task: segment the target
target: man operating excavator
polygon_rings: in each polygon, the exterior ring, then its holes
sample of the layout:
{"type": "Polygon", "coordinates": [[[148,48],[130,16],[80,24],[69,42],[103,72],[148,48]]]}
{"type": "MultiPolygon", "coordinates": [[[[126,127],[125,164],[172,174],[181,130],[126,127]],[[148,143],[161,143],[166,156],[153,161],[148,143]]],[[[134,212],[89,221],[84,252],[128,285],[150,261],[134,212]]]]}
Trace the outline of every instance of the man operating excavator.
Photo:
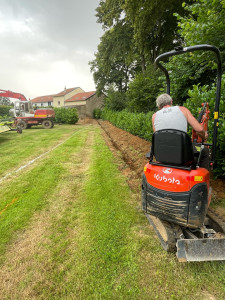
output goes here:
{"type": "MultiPolygon", "coordinates": [[[[173,106],[173,101],[169,94],[161,94],[156,100],[156,104],[159,110],[152,116],[152,124],[154,132],[159,130],[166,129],[174,129],[183,131],[187,133],[187,123],[196,131],[197,135],[201,137],[205,141],[208,137],[207,131],[204,131],[203,127],[195,118],[187,108],[182,106],[173,106]]],[[[209,171],[209,151],[207,147],[204,147],[202,150],[200,159],[199,166],[205,168],[209,171]]],[[[194,144],[193,146],[193,150],[196,155],[199,152],[194,144]]]]}

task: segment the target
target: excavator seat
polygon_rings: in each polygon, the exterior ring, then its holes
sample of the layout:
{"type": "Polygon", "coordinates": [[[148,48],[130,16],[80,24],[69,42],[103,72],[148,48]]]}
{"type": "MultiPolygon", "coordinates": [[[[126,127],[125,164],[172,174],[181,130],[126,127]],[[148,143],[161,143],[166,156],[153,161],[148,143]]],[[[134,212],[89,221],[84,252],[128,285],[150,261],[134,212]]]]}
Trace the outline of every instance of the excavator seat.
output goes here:
{"type": "Polygon", "coordinates": [[[162,164],[176,166],[181,166],[195,168],[195,161],[193,149],[191,140],[187,133],[179,130],[169,129],[164,129],[155,132],[152,137],[152,145],[150,157],[155,157],[156,161],[162,164]]]}

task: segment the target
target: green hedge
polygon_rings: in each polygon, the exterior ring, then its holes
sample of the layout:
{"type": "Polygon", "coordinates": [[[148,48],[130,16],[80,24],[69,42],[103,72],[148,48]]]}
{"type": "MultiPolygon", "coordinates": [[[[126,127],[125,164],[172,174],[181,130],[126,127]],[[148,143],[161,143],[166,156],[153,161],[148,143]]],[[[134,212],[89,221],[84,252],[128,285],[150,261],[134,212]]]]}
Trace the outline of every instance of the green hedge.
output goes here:
{"type": "Polygon", "coordinates": [[[102,117],[102,110],[99,108],[95,109],[93,111],[93,117],[96,119],[101,119],[102,117]]]}
{"type": "MultiPolygon", "coordinates": [[[[211,110],[210,116],[209,127],[208,131],[209,135],[208,143],[212,142],[213,132],[214,118],[213,114],[214,110],[216,90],[215,86],[211,87],[207,86],[199,87],[197,84],[193,89],[189,91],[189,96],[191,98],[187,100],[185,106],[192,112],[195,117],[198,115],[199,109],[201,107],[201,103],[205,102],[209,102],[210,112],[211,110]]],[[[217,140],[217,148],[216,159],[217,167],[214,171],[214,176],[221,177],[225,178],[225,76],[223,76],[222,80],[221,99],[220,103],[219,124],[217,140]]]]}
{"type": "Polygon", "coordinates": [[[153,135],[152,123],[151,119],[154,112],[148,112],[147,114],[141,113],[132,113],[125,110],[118,112],[113,111],[106,109],[104,109],[101,115],[102,119],[110,121],[115,126],[131,133],[134,135],[138,136],[145,139],[149,141],[151,141],[152,133],[153,135]]]}
{"type": "MultiPolygon", "coordinates": [[[[154,112],[150,112],[146,114],[142,113],[137,114],[135,113],[131,113],[125,110],[118,112],[112,111],[107,109],[103,109],[101,115],[102,119],[110,121],[115,126],[147,140],[151,141],[152,133],[153,135],[152,123],[151,119],[154,112]]],[[[213,141],[212,140],[213,126],[214,121],[213,116],[215,97],[215,90],[210,90],[206,87],[200,88],[196,85],[193,90],[189,92],[190,99],[187,101],[186,105],[192,112],[195,117],[197,117],[201,107],[201,103],[207,101],[209,102],[211,109],[211,116],[209,124],[209,142],[213,141]]],[[[223,89],[221,100],[220,113],[220,126],[218,131],[218,135],[217,152],[216,157],[217,167],[214,171],[214,176],[224,178],[225,176],[225,99],[225,89],[223,89]]],[[[225,80],[224,83],[225,86],[225,80]]]]}
{"type": "Polygon", "coordinates": [[[75,108],[67,108],[63,107],[61,108],[54,108],[55,114],[55,122],[58,123],[69,124],[73,124],[77,123],[79,118],[78,116],[77,109],[75,108]]]}
{"type": "Polygon", "coordinates": [[[9,116],[9,111],[12,107],[13,106],[1,105],[0,106],[0,116],[5,116],[3,117],[9,116]]]}

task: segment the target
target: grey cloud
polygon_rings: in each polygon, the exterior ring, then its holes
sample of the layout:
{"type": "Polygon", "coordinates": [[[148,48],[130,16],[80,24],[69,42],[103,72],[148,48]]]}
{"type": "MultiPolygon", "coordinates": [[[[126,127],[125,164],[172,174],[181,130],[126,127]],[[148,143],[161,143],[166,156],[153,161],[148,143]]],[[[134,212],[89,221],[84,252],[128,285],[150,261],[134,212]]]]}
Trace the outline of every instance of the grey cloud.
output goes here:
{"type": "MultiPolygon", "coordinates": [[[[41,92],[41,85],[37,90],[37,77],[49,75],[49,85],[54,90],[54,84],[53,79],[56,74],[51,75],[51,70],[56,70],[58,65],[62,65],[62,62],[74,71],[74,76],[79,78],[79,71],[81,78],[87,78],[86,83],[93,81],[88,66],[88,61],[93,59],[102,31],[100,25],[96,23],[95,10],[99,2],[98,0],[82,0],[80,1],[72,0],[0,0],[0,24],[4,25],[0,33],[1,42],[0,53],[2,60],[2,67],[0,72],[1,82],[7,86],[0,86],[0,88],[13,90],[22,84],[23,85],[27,82],[29,86],[20,86],[24,93],[28,92],[32,93],[31,97],[38,96],[41,92]],[[27,75],[27,80],[24,79],[27,75]],[[34,75],[32,77],[32,70],[34,75]]],[[[67,81],[67,74],[62,74],[62,80],[67,81]]],[[[93,89],[93,84],[90,89],[93,89]]]]}

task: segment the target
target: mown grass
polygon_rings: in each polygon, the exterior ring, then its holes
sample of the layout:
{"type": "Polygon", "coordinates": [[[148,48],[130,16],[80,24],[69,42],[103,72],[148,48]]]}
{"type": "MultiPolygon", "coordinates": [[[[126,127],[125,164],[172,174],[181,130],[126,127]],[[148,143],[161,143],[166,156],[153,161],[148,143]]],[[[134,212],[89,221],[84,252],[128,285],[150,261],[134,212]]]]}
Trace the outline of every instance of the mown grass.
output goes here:
{"type": "MultiPolygon", "coordinates": [[[[6,181],[0,185],[0,235],[1,239],[0,248],[0,257],[4,254],[7,245],[17,231],[23,229],[28,223],[35,211],[43,209],[48,204],[49,196],[54,190],[61,176],[63,176],[65,169],[63,165],[67,160],[70,154],[80,150],[86,139],[88,134],[88,130],[82,130],[82,132],[78,131],[62,146],[56,149],[43,160],[42,160],[30,170],[22,174],[18,174],[18,177],[11,181],[6,181]]],[[[30,141],[37,138],[30,135],[30,141]]],[[[70,127],[70,136],[73,133],[70,127]]],[[[63,130],[58,136],[58,137],[63,134],[63,130]]],[[[54,142],[59,139],[54,138],[54,142]]]]}
{"type": "MultiPolygon", "coordinates": [[[[19,195],[19,199],[0,217],[0,233],[6,246],[18,230],[25,229],[29,223],[34,212],[48,211],[48,229],[44,233],[44,241],[37,240],[39,252],[30,257],[31,264],[24,272],[19,285],[15,287],[17,298],[22,299],[28,288],[32,287],[31,297],[38,299],[214,299],[224,299],[225,289],[225,262],[213,262],[182,264],[178,262],[174,254],[169,254],[163,251],[156,237],[143,214],[135,194],[129,188],[124,177],[119,172],[112,154],[105,144],[98,128],[94,127],[87,127],[82,129],[68,141],[46,157],[45,161],[40,161],[30,172],[26,172],[19,180],[7,184],[0,192],[4,192],[4,205],[19,195]],[[42,275],[40,279],[35,273],[41,265],[42,275]],[[87,141],[90,136],[94,139],[87,145],[87,141]],[[10,234],[6,233],[9,227],[10,234]]],[[[5,252],[6,248],[2,247],[0,254],[5,252]]]]}
{"type": "Polygon", "coordinates": [[[54,128],[47,130],[40,127],[35,127],[30,129],[24,130],[22,134],[18,134],[15,132],[8,132],[0,134],[1,163],[0,172],[0,176],[4,176],[6,172],[8,172],[12,169],[22,165],[22,162],[25,162],[45,152],[61,140],[65,139],[69,135],[71,134],[71,131],[75,131],[79,129],[79,125],[55,125],[54,128]]]}
{"type": "Polygon", "coordinates": [[[138,274],[137,255],[139,246],[132,230],[137,216],[133,206],[129,204],[132,197],[132,193],[126,184],[125,180],[120,174],[116,166],[113,162],[112,154],[106,146],[100,135],[99,131],[97,131],[95,137],[93,152],[90,166],[81,177],[82,185],[75,181],[71,186],[76,201],[69,202],[67,207],[59,218],[53,216],[50,238],[50,243],[48,248],[51,253],[50,264],[48,273],[46,283],[38,283],[35,287],[36,292],[41,294],[42,298],[63,299],[67,298],[76,299],[128,299],[134,295],[137,299],[140,295],[137,278],[138,274]],[[71,228],[74,228],[74,232],[71,237],[71,228]]]}
{"type": "Polygon", "coordinates": [[[51,230],[49,249],[51,253],[51,266],[47,275],[46,283],[38,283],[35,288],[36,292],[41,294],[44,299],[124,299],[209,299],[213,294],[218,299],[222,299],[225,292],[224,286],[225,264],[221,262],[212,262],[185,264],[180,264],[174,255],[164,252],[142,213],[134,196],[116,167],[111,153],[98,133],[96,135],[92,158],[89,170],[82,180],[83,184],[78,188],[77,183],[71,187],[74,191],[75,201],[70,204],[59,219],[55,220],[51,230]],[[75,229],[71,237],[71,228],[75,229]]]}

